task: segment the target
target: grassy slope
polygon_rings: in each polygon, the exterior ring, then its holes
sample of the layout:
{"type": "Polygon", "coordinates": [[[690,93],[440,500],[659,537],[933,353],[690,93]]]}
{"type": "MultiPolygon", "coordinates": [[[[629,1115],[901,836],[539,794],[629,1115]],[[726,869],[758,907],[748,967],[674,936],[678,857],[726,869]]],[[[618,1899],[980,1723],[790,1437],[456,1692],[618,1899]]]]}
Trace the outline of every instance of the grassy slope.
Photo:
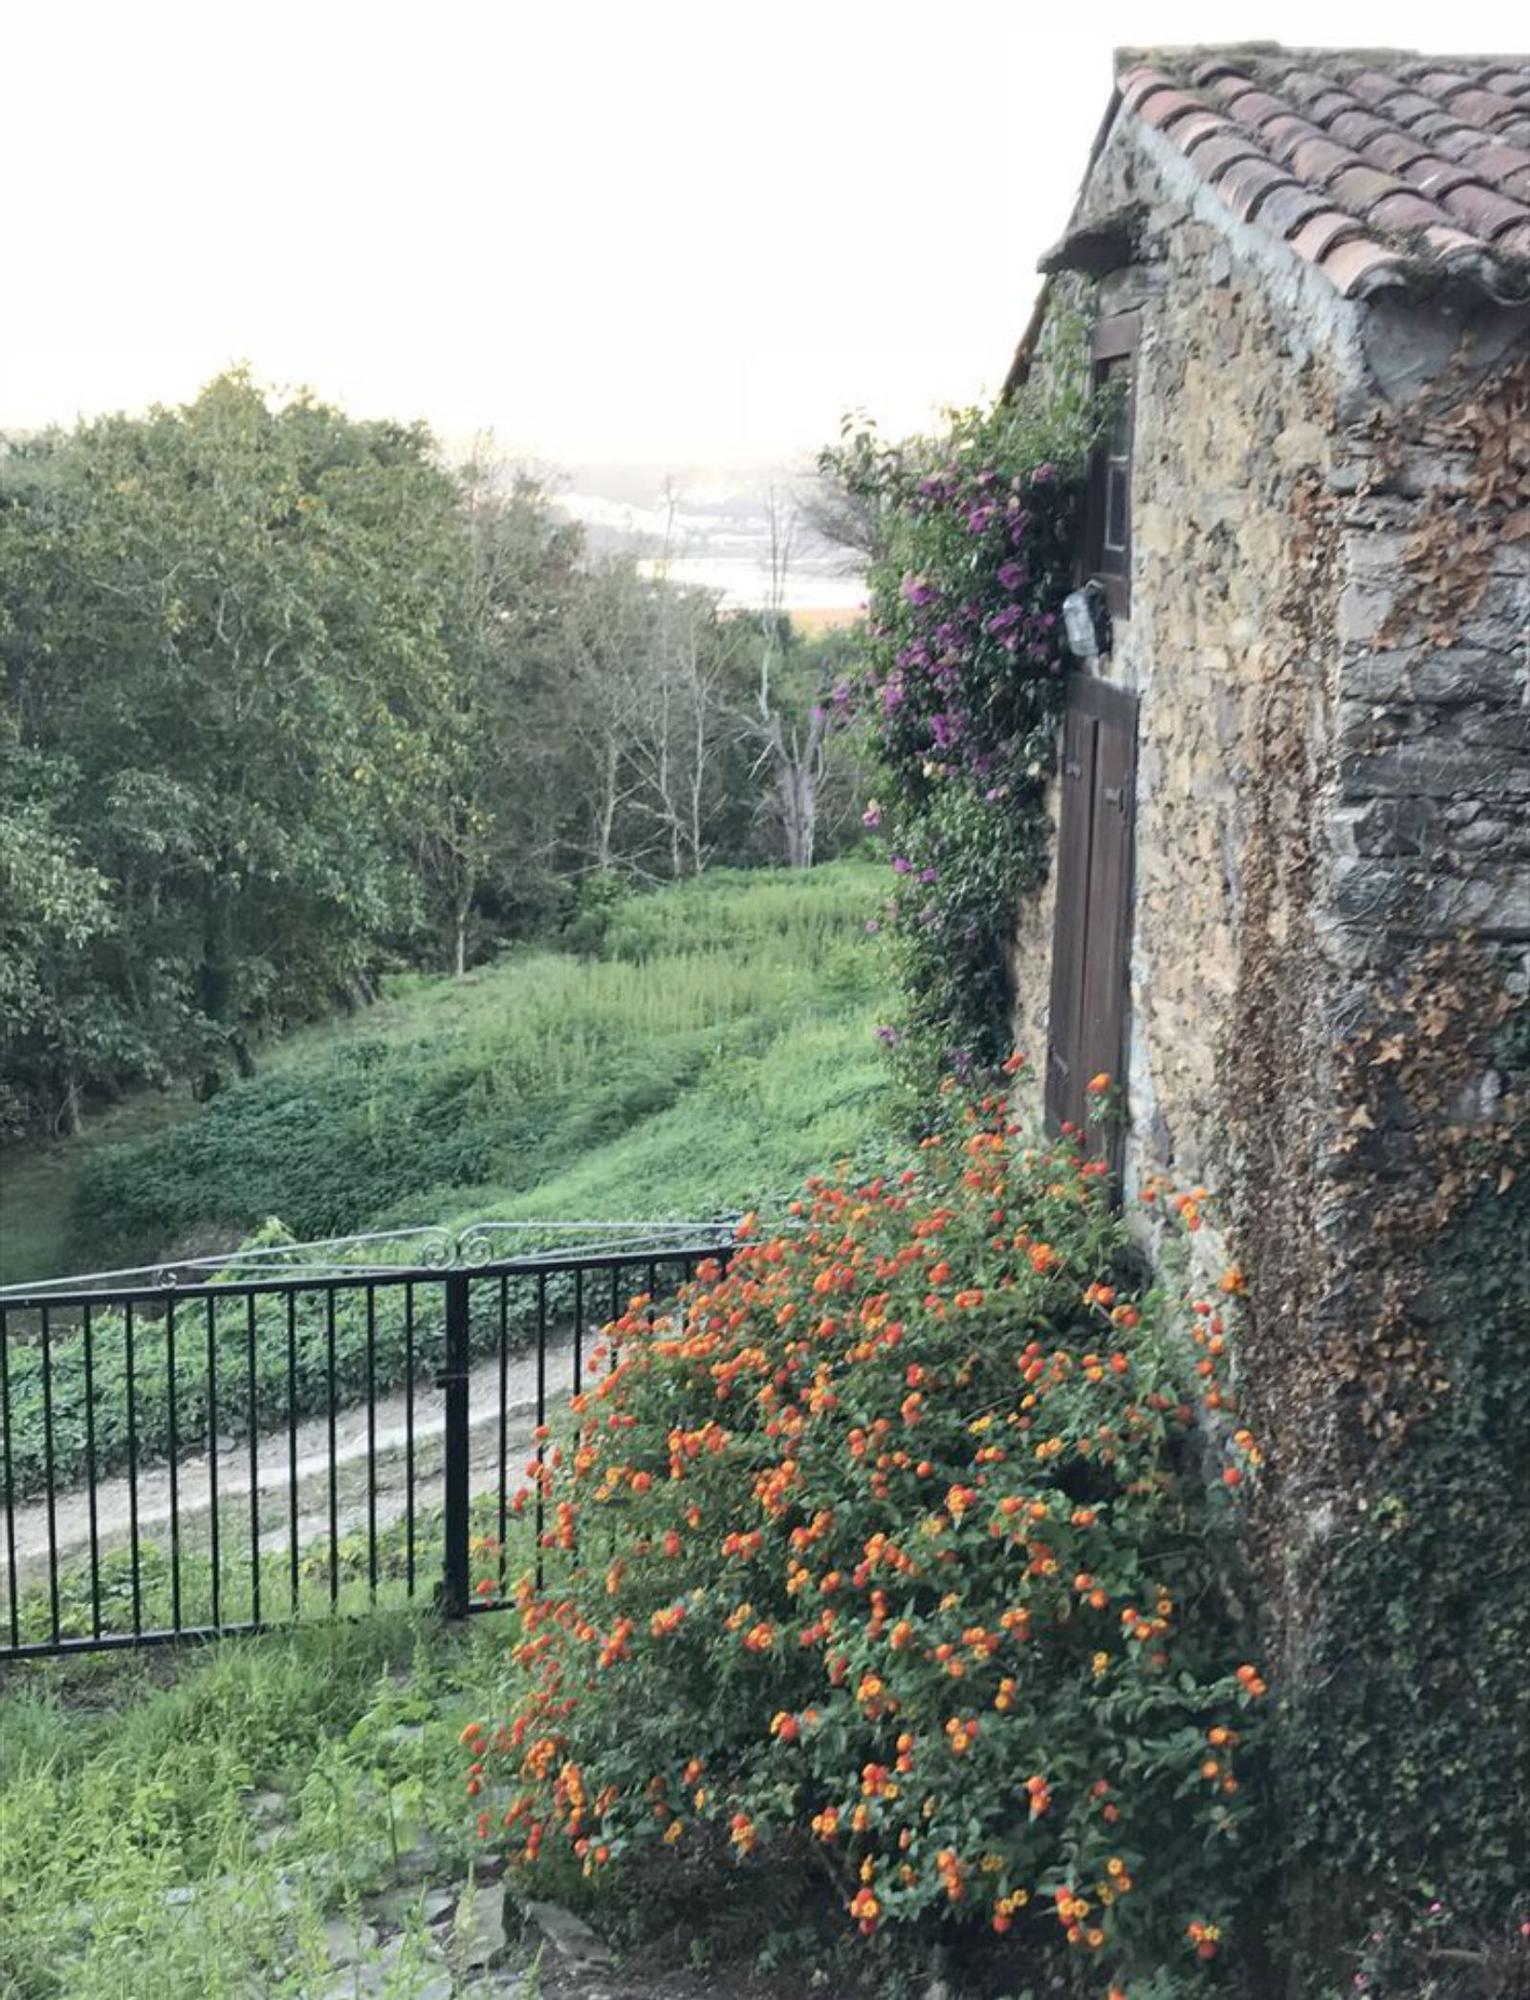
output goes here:
{"type": "Polygon", "coordinates": [[[725,873],[627,902],[611,918],[600,958],[526,952],[461,982],[416,977],[391,981],[385,1000],[364,1016],[302,1031],[274,1050],[257,1078],[123,1145],[120,1112],[78,1141],[22,1150],[7,1166],[0,1273],[10,1280],[107,1261],[140,1261],[170,1249],[227,1245],[274,1214],[301,1237],[408,1222],[710,1216],[786,1188],[824,1159],[862,1144],[875,1126],[884,1075],[872,1034],[883,976],[863,925],[880,889],[877,870],[843,862],[803,876],[725,873]]]}

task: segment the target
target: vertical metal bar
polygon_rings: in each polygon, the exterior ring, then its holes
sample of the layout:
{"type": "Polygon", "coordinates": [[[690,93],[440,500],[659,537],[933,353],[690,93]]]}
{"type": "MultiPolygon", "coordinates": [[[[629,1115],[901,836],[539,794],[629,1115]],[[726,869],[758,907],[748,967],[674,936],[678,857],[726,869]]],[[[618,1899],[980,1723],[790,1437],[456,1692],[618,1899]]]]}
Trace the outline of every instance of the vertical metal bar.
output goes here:
{"type": "Polygon", "coordinates": [[[41,1308],[41,1351],[44,1415],[44,1444],[51,1631],[55,1643],[60,1637],[60,1597],[56,1521],[56,1496],[52,1382],[51,1325],[50,1309],[46,1305],[41,1308]]]}
{"type": "Polygon", "coordinates": [[[453,1270],[445,1276],[445,1363],[441,1380],[444,1393],[444,1439],[445,1453],[443,1487],[445,1543],[439,1601],[443,1615],[450,1618],[465,1616],[468,1602],[469,1411],[468,1407],[469,1311],[469,1282],[467,1272],[453,1270]]]}
{"type": "Polygon", "coordinates": [[[178,1459],[179,1450],[175,1342],[175,1300],[173,1294],[167,1300],[165,1321],[168,1404],[168,1439],[172,1566],[172,1630],[181,1629],[181,1582],[178,1459]]]}
{"type": "Polygon", "coordinates": [[[216,1299],[210,1292],[205,1301],[207,1365],[207,1425],[211,1571],[211,1622],[215,1627],[221,1623],[221,1597],[218,1468],[216,1328],[216,1299]]]}
{"type": "Polygon", "coordinates": [[[260,1510],[259,1491],[259,1433],[256,1294],[252,1291],[246,1294],[246,1356],[250,1507],[251,1619],[257,1626],[261,1621],[260,1510]]]}
{"type": "Polygon", "coordinates": [[[337,1394],[337,1358],[336,1289],[331,1283],[326,1289],[326,1388],[328,1465],[329,1597],[332,1610],[337,1606],[339,1590],[337,1448],[336,1408],[337,1394]]]}
{"type": "Polygon", "coordinates": [[[289,1591],[291,1614],[296,1617],[299,1611],[300,1582],[297,1384],[296,1291],[290,1289],[286,1295],[286,1330],[289,1532],[289,1591]]]}
{"type": "MultiPolygon", "coordinates": [[[[537,1278],[536,1337],[536,1425],[539,1433],[546,1422],[547,1311],[547,1281],[545,1272],[539,1272],[537,1278]]],[[[539,1434],[536,1441],[537,1486],[535,1503],[536,1561],[536,1587],[540,1593],[544,1582],[544,1558],[545,1504],[542,1474],[546,1450],[545,1442],[539,1434]]]]}
{"type": "Polygon", "coordinates": [[[583,1353],[582,1348],[584,1311],[583,1288],[584,1271],[582,1266],[577,1266],[574,1273],[573,1380],[572,1385],[573,1393],[578,1394],[582,1384],[583,1353]]]}
{"type": "Polygon", "coordinates": [[[405,1545],[406,1593],[411,1599],[415,1593],[415,1454],[414,1429],[415,1403],[414,1287],[413,1280],[405,1283],[405,1374],[406,1378],[405,1437],[405,1472],[406,1494],[405,1545]]]}
{"type": "Polygon", "coordinates": [[[133,1629],[135,1637],[142,1633],[141,1563],[139,1541],[136,1365],[134,1303],[129,1299],[125,1304],[124,1341],[128,1463],[130,1559],[133,1629]]]}
{"type": "Polygon", "coordinates": [[[9,1605],[10,1644],[13,1649],[20,1645],[19,1602],[20,1585],[15,1542],[13,1441],[12,1430],[12,1406],[8,1352],[9,1330],[5,1308],[0,1305],[0,1447],[3,1451],[3,1466],[9,1605]]]}
{"type": "Polygon", "coordinates": [[[498,1577],[502,1596],[506,1574],[506,1544],[508,1520],[508,1275],[502,1272],[499,1281],[498,1483],[498,1577]]]}
{"type": "Polygon", "coordinates": [[[98,1504],[96,1477],[96,1441],[93,1314],[91,1305],[87,1302],[83,1305],[82,1330],[86,1416],[86,1469],[93,1637],[100,1638],[102,1629],[98,1504]]]}
{"type": "Polygon", "coordinates": [[[377,1498],[376,1355],[375,1284],[366,1286],[366,1383],[367,1405],[367,1495],[369,1599],[375,1604],[378,1584],[377,1498]]]}

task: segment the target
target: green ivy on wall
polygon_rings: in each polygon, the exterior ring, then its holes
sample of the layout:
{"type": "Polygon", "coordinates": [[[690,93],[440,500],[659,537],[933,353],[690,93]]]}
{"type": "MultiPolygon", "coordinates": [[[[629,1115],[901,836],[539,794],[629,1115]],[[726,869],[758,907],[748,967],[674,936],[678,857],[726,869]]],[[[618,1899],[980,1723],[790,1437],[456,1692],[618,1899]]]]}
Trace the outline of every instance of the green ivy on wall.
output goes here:
{"type": "Polygon", "coordinates": [[[1495,1053],[1509,1122],[1492,1159],[1478,1161],[1476,1194],[1428,1249],[1433,1272],[1413,1307],[1444,1388],[1394,1453],[1380,1456],[1346,1539],[1321,1553],[1321,1574],[1301,1656],[1290,1663],[1276,1766],[1286,1851],[1292,1867],[1327,1885],[1333,1904],[1303,1912],[1304,1927],[1353,1959],[1352,1988],[1376,1999],[1530,1991],[1530,1403],[1523,1360],[1530,1313],[1530,1009],[1522,1004],[1501,1031],[1495,1053]]]}

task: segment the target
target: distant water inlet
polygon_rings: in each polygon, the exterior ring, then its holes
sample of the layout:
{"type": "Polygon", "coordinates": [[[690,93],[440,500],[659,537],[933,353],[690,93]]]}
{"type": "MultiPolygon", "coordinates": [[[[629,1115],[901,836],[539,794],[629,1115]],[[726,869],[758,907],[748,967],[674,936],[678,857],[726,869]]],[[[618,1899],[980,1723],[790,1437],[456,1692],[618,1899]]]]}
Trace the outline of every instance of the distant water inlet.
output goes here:
{"type": "Polygon", "coordinates": [[[540,1560],[540,1492],[520,1516],[513,1507],[545,1450],[537,1429],[588,1376],[601,1329],[639,1293],[659,1302],[727,1249],[728,1229],[666,1226],[615,1234],[604,1224],[590,1245],[497,1258],[507,1229],[477,1231],[451,1245],[429,1233],[281,1250],[279,1270],[249,1256],[153,1274],[135,1273],[0,1293],[0,1660],[258,1629],[299,1618],[353,1614],[425,1593],[450,1616],[503,1606],[507,1581],[540,1560]]]}

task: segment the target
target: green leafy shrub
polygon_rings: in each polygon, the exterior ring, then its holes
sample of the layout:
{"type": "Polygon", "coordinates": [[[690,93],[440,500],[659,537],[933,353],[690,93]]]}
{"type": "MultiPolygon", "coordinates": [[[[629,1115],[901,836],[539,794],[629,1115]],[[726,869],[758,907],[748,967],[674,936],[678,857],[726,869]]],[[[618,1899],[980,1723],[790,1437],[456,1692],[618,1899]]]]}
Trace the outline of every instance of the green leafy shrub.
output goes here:
{"type": "Polygon", "coordinates": [[[1027,1149],[997,1099],[968,1107],[898,1172],[810,1182],[795,1228],[746,1243],[671,1302],[634,1298],[540,1465],[549,1586],[522,1585],[517,1689],[506,1721],[470,1729],[469,1792],[527,1869],[571,1848],[590,1873],[667,1850],[821,1866],[859,1930],[991,1928],[1033,1987],[1070,1969],[1160,1994],[1213,1975],[1235,1931],[1248,1874],[1260,1679],[1232,1609],[1232,1498],[1255,1447],[1230,1415],[1222,1299],[1195,1301],[1188,1334],[1162,1293],[1137,1289],[1137,1264],[1098,1167],[1069,1148],[1027,1149]]]}

